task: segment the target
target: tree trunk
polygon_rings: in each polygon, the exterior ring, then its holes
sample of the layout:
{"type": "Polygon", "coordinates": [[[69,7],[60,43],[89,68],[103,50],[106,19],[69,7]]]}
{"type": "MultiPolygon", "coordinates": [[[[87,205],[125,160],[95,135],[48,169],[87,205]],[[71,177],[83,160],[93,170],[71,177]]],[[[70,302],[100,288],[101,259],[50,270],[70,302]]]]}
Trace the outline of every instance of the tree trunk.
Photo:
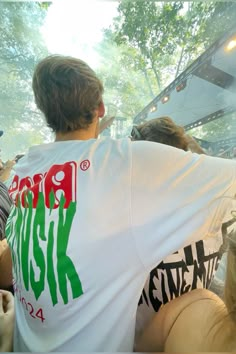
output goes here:
{"type": "Polygon", "coordinates": [[[155,95],[152,89],[151,84],[149,79],[148,74],[146,70],[147,69],[143,69],[144,76],[149,90],[150,95],[152,99],[155,98],[155,95]]]}
{"type": "Polygon", "coordinates": [[[162,91],[162,87],[161,80],[159,74],[158,74],[153,62],[151,60],[151,63],[152,69],[155,75],[158,86],[160,91],[162,91]]]}
{"type": "Polygon", "coordinates": [[[180,70],[180,65],[181,67],[184,51],[184,47],[182,47],[180,57],[177,68],[175,76],[176,79],[178,75],[180,70]]]}
{"type": "Polygon", "coordinates": [[[157,83],[158,87],[160,91],[162,90],[161,79],[155,67],[153,58],[150,52],[148,51],[146,52],[146,56],[150,61],[152,71],[153,70],[157,83]]]}

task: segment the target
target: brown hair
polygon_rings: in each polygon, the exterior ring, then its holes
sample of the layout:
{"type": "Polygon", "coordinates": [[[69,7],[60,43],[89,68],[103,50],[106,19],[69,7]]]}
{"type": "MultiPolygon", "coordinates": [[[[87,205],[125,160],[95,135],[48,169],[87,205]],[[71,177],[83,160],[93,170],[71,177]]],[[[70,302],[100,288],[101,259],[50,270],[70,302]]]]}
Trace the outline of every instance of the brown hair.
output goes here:
{"type": "Polygon", "coordinates": [[[97,77],[94,71],[84,62],[75,58],[56,55],[44,58],[36,67],[33,77],[33,89],[37,106],[44,114],[48,125],[55,132],[60,132],[64,133],[80,129],[86,129],[91,124],[94,117],[94,112],[102,102],[103,86],[101,82],[97,77]]]}
{"type": "Polygon", "coordinates": [[[156,118],[144,123],[134,127],[131,133],[132,140],[144,140],[156,142],[168,145],[187,151],[188,149],[188,143],[185,134],[184,128],[175,124],[170,117],[161,117],[160,118],[156,118]]]}

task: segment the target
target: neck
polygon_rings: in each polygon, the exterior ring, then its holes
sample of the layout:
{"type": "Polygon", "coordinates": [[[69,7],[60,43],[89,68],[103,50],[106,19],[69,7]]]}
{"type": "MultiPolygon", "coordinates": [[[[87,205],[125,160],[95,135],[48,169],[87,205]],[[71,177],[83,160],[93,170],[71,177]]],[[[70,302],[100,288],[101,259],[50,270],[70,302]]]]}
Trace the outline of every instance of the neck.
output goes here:
{"type": "Polygon", "coordinates": [[[65,133],[58,132],[56,133],[55,142],[60,141],[79,140],[83,140],[96,139],[98,136],[97,131],[98,131],[97,127],[97,123],[93,123],[86,129],[80,129],[78,130],[65,133]]]}

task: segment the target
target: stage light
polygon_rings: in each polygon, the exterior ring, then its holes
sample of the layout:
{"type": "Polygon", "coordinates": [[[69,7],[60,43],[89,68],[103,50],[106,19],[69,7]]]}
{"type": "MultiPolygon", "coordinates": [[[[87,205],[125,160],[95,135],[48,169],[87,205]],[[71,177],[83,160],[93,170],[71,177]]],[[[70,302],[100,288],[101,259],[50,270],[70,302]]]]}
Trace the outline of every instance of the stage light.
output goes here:
{"type": "Polygon", "coordinates": [[[157,109],[157,105],[153,105],[150,110],[150,113],[152,113],[156,111],[157,109]]]}
{"type": "Polygon", "coordinates": [[[176,91],[179,92],[183,90],[186,86],[186,80],[182,82],[177,86],[176,87],[176,91]]]}
{"type": "Polygon", "coordinates": [[[231,40],[230,40],[225,49],[227,50],[225,51],[230,51],[236,48],[236,38],[231,40]]]}
{"type": "Polygon", "coordinates": [[[163,100],[161,100],[163,104],[167,103],[169,100],[170,96],[168,95],[165,96],[161,99],[163,100]]]}

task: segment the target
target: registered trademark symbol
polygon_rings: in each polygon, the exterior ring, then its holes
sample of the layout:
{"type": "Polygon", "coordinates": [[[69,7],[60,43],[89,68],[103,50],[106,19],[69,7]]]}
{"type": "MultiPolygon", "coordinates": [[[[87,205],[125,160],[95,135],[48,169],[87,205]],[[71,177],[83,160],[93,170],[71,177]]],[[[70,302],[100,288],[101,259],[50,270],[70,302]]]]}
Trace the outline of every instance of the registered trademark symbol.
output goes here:
{"type": "Polygon", "coordinates": [[[88,169],[90,166],[90,161],[89,160],[85,160],[80,163],[80,169],[83,171],[89,170],[88,169]]]}

